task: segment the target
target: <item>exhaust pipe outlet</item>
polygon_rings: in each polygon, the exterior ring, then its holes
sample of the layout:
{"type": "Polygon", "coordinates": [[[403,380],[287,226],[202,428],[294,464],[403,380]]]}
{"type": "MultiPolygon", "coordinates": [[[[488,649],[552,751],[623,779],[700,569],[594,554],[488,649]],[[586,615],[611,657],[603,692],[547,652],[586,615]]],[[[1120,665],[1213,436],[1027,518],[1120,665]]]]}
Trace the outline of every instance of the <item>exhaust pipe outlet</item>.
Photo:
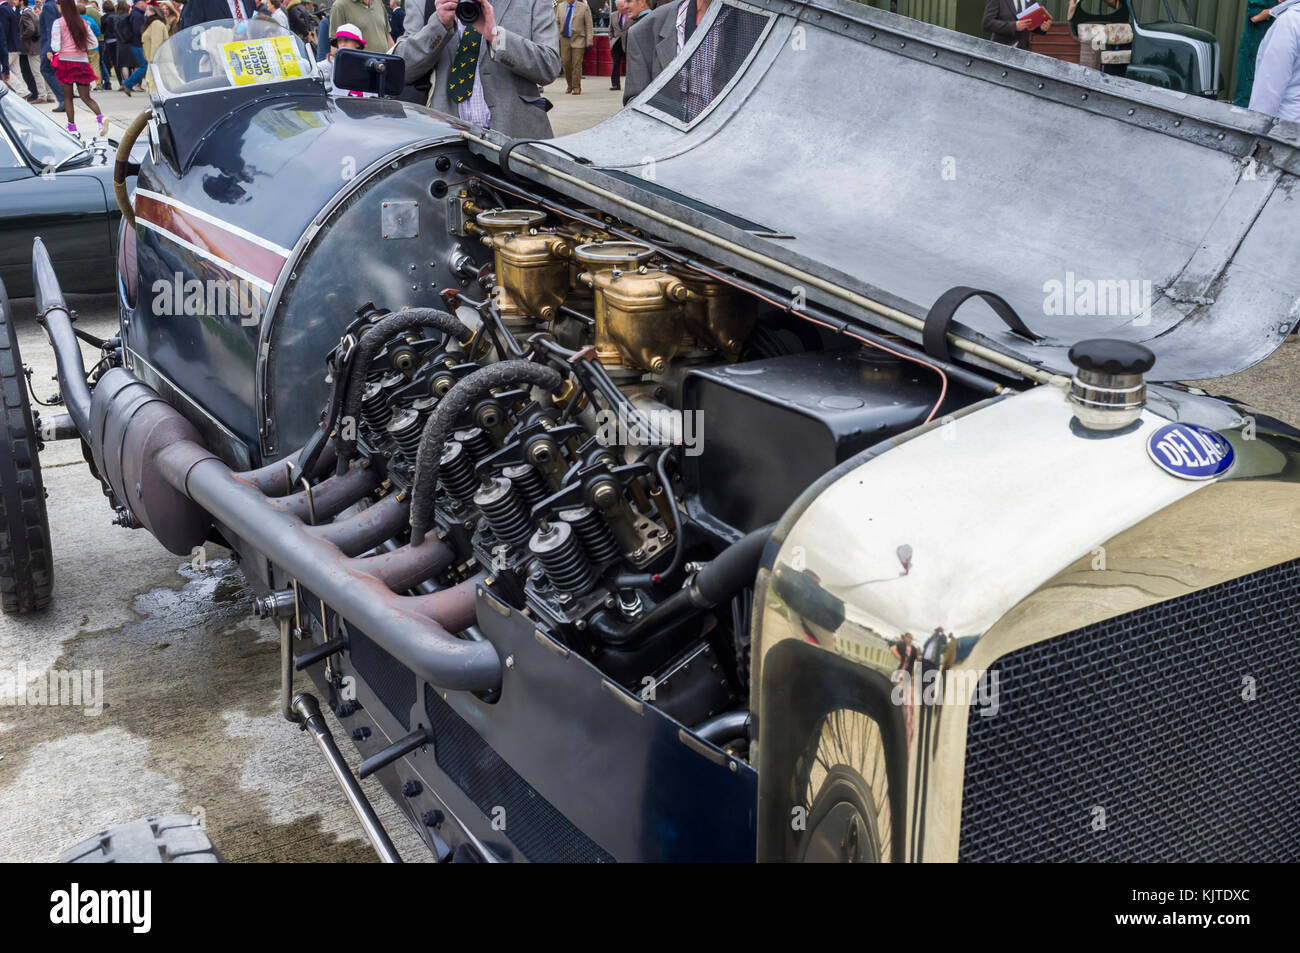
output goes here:
{"type": "MultiPolygon", "coordinates": [[[[97,471],[107,480],[119,504],[123,506],[173,554],[188,555],[207,538],[209,519],[202,509],[163,480],[153,457],[163,448],[176,441],[202,442],[198,430],[150,388],[119,367],[102,374],[92,395],[87,384],[85,366],[67,306],[45,246],[38,237],[33,243],[33,274],[39,318],[49,337],[55,354],[59,381],[71,423],[90,446],[97,471]]],[[[119,513],[119,525],[130,525],[119,513]]]]}
{"type": "Polygon", "coordinates": [[[296,605],[294,589],[283,589],[255,598],[253,604],[253,613],[256,618],[263,619],[282,619],[292,616],[296,605]]]}
{"type": "Polygon", "coordinates": [[[202,445],[202,439],[195,427],[148,386],[119,367],[108,370],[97,383],[90,406],[88,440],[97,470],[108,482],[116,497],[172,554],[186,556],[206,540],[210,521],[206,512],[164,480],[154,457],[163,449],[183,440],[202,445]]]}

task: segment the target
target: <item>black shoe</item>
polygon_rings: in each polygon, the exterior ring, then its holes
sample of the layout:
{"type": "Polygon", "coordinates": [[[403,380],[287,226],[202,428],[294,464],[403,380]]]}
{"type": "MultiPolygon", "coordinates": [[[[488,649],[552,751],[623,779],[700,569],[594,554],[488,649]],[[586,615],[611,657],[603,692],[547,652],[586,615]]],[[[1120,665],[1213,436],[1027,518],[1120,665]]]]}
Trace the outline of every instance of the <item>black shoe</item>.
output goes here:
{"type": "Polygon", "coordinates": [[[53,109],[54,112],[65,112],[65,107],[61,104],[57,104],[53,109]]]}

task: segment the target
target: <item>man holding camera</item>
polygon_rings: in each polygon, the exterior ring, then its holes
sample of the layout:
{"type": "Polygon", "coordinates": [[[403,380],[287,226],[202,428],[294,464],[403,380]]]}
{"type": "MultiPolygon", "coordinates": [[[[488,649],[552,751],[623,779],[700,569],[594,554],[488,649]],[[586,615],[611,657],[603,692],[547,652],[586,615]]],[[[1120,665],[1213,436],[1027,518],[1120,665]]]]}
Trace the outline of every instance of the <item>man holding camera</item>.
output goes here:
{"type": "Polygon", "coordinates": [[[433,14],[416,28],[417,2],[409,4],[404,34],[395,50],[406,63],[407,82],[418,86],[421,77],[430,76],[429,107],[484,126],[514,138],[550,138],[553,134],[539,88],[552,82],[561,72],[558,30],[551,0],[445,0],[424,0],[432,5],[433,14]]]}

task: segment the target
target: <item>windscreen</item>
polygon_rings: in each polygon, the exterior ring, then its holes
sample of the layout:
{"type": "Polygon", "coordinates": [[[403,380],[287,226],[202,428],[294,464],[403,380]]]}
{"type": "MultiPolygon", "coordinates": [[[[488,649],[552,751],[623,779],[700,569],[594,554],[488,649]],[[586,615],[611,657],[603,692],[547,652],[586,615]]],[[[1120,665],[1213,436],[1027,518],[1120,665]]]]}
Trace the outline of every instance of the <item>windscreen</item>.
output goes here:
{"type": "Polygon", "coordinates": [[[159,92],[163,99],[205,91],[295,80],[312,75],[315,61],[302,41],[273,21],[258,19],[236,22],[228,19],[203,23],[177,33],[165,42],[150,65],[159,92]]]}
{"type": "MultiPolygon", "coordinates": [[[[767,15],[724,3],[711,21],[706,19],[700,26],[708,29],[686,61],[650,99],[648,105],[684,123],[690,123],[700,116],[721,93],[747,60],[771,19],[767,15]]],[[[695,37],[685,38],[686,25],[679,16],[678,31],[679,45],[684,46],[695,37]]]]}

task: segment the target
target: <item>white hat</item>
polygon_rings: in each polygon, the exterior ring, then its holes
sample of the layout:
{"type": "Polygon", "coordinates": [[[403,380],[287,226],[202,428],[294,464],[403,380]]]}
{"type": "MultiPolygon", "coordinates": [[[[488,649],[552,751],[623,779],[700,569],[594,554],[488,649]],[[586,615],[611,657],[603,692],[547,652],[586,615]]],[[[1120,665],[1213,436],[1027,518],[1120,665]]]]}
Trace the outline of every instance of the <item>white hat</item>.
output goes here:
{"type": "Polygon", "coordinates": [[[364,49],[365,41],[360,29],[356,26],[350,23],[346,23],[339,26],[332,37],[332,44],[336,44],[336,41],[341,37],[351,39],[360,43],[364,49]]]}

